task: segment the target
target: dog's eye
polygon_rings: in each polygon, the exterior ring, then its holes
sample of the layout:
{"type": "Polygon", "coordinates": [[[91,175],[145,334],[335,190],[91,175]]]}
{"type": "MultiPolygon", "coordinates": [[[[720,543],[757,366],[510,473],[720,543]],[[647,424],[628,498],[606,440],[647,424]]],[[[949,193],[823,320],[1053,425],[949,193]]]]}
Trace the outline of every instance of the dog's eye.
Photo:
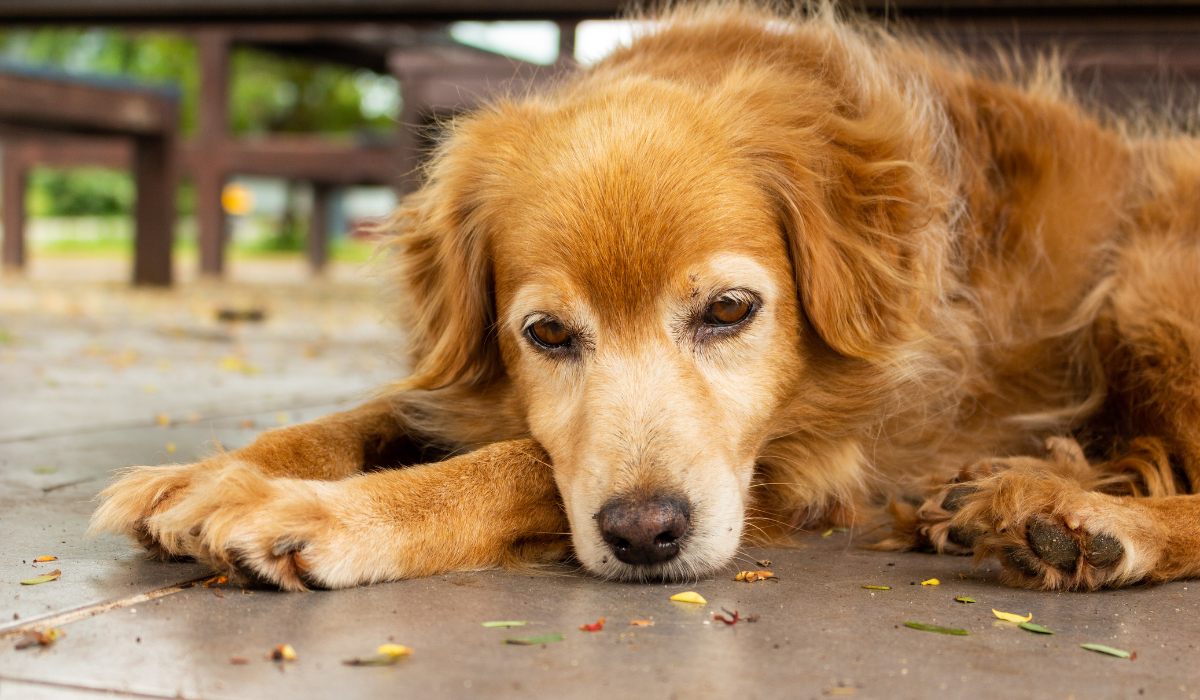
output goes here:
{"type": "Polygon", "coordinates": [[[751,303],[744,299],[723,297],[710,304],[704,315],[704,322],[710,325],[719,326],[726,326],[735,324],[745,319],[751,310],[751,303]]]}
{"type": "Polygon", "coordinates": [[[530,337],[543,346],[552,348],[563,347],[570,343],[571,337],[565,328],[558,322],[550,319],[543,319],[532,324],[527,331],[530,337]]]}

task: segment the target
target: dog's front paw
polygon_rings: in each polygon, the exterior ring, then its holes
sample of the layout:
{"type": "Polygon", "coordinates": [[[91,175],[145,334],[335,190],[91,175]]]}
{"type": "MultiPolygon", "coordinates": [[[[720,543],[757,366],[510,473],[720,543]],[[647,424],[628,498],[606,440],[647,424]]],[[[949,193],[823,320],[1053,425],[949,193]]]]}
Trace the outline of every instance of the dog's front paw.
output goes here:
{"type": "Polygon", "coordinates": [[[956,509],[943,526],[948,536],[966,532],[977,558],[999,558],[1005,567],[1001,578],[1007,583],[1028,588],[1064,590],[1091,590],[1108,585],[1123,585],[1143,578],[1152,570],[1159,554],[1151,524],[1143,519],[1127,499],[1084,490],[1072,478],[1040,471],[1017,469],[956,487],[956,509]]]}
{"type": "Polygon", "coordinates": [[[184,538],[178,533],[164,531],[155,536],[147,524],[152,517],[171,508],[189,491],[198,477],[213,468],[204,462],[195,464],[132,467],[119,471],[115,481],[102,491],[98,497],[101,501],[90,521],[89,533],[110,532],[129,536],[145,548],[151,557],[163,560],[177,560],[189,557],[184,538]]]}
{"type": "Polygon", "coordinates": [[[346,518],[334,514],[340,496],[339,483],[267,478],[250,466],[234,463],[201,479],[171,507],[149,518],[146,525],[155,538],[181,538],[188,553],[239,583],[266,583],[288,590],[352,586],[372,580],[369,567],[357,561],[366,541],[352,532],[346,518]]]}

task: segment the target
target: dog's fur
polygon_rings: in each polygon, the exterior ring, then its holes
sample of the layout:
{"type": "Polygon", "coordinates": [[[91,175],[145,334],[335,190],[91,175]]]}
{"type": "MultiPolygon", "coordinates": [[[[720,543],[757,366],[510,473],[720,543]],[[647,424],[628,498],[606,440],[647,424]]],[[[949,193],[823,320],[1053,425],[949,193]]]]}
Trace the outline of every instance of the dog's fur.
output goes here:
{"type": "Polygon", "coordinates": [[[745,538],[776,539],[817,523],[863,526],[889,509],[896,527],[880,547],[934,549],[1002,558],[1008,583],[1078,590],[1195,575],[1200,563],[1200,458],[1200,143],[1185,137],[1138,137],[1101,123],[1046,79],[1022,82],[991,79],[952,53],[840,18],[828,8],[789,18],[734,4],[671,10],[648,35],[543,94],[502,100],[450,124],[420,190],[406,199],[393,219],[398,311],[411,343],[414,373],[362,408],[265,434],[244,449],[191,465],[135,468],[106,490],[92,527],[129,534],[160,556],[190,556],[288,588],[333,587],[574,555],[590,571],[612,578],[703,576],[727,565],[745,538]],[[679,494],[691,504],[690,525],[676,558],[654,565],[627,565],[609,554],[593,517],[610,500],[662,493],[679,494]],[[730,331],[704,323],[707,305],[731,294],[755,305],[748,320],[730,331]],[[526,335],[540,319],[555,319],[572,335],[570,352],[546,351],[526,335]]]}

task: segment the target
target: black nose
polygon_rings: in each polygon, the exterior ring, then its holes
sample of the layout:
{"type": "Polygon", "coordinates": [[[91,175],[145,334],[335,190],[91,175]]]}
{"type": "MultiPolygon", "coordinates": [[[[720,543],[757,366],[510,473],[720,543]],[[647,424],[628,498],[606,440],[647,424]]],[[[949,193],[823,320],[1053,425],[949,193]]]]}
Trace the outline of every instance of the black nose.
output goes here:
{"type": "Polygon", "coordinates": [[[634,500],[614,500],[602,507],[596,517],[602,537],[620,561],[630,564],[643,565],[664,562],[676,556],[679,551],[679,540],[687,530],[689,522],[689,505],[685,499],[669,496],[634,500]]]}

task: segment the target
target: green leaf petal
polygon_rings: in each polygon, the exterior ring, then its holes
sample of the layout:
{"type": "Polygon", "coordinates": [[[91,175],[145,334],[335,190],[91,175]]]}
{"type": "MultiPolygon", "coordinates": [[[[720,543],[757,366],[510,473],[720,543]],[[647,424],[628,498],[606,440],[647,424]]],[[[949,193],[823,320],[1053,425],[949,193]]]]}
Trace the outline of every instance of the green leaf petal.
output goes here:
{"type": "Polygon", "coordinates": [[[1086,643],[1080,645],[1082,648],[1121,658],[1128,659],[1131,655],[1129,652],[1103,645],[1086,643]]]}
{"type": "Polygon", "coordinates": [[[965,630],[938,626],[925,623],[915,622],[910,621],[905,623],[908,627],[915,629],[943,634],[956,635],[968,635],[969,633],[965,630]]]}
{"type": "Polygon", "coordinates": [[[862,588],[872,590],[891,590],[890,586],[867,585],[863,585],[862,588]]]}
{"type": "Polygon", "coordinates": [[[35,585],[57,580],[61,575],[61,571],[57,569],[53,571],[30,579],[20,581],[21,585],[35,585]]]}
{"type": "Polygon", "coordinates": [[[954,599],[958,602],[966,604],[978,602],[973,598],[963,596],[965,597],[957,597],[954,599]]]}
{"type": "Polygon", "coordinates": [[[525,626],[528,623],[525,621],[490,621],[481,623],[484,628],[501,628],[525,626]]]}
{"type": "Polygon", "coordinates": [[[535,637],[517,638],[507,638],[501,641],[505,644],[518,645],[538,645],[562,641],[566,636],[562,634],[550,634],[535,637]]]}
{"type": "Polygon", "coordinates": [[[1055,634],[1052,630],[1032,622],[1024,622],[1019,625],[1020,627],[1029,631],[1041,634],[1055,634]]]}

